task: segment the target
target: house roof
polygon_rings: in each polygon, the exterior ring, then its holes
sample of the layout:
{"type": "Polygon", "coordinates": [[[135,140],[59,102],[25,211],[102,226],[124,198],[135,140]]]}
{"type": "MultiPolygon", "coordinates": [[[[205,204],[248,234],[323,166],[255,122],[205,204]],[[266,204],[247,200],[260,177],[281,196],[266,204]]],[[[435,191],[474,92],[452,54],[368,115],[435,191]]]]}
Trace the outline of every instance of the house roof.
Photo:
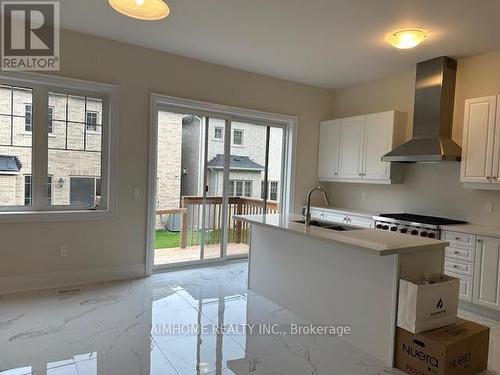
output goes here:
{"type": "Polygon", "coordinates": [[[0,173],[6,173],[10,174],[19,173],[22,167],[22,164],[17,156],[1,155],[0,156],[0,173]]]}
{"type": "MultiPolygon", "coordinates": [[[[230,170],[251,170],[260,171],[265,169],[263,166],[255,162],[248,157],[244,156],[230,155],[230,170]]],[[[224,163],[224,155],[218,153],[214,158],[210,160],[207,164],[208,168],[217,169],[223,169],[224,163]]]]}

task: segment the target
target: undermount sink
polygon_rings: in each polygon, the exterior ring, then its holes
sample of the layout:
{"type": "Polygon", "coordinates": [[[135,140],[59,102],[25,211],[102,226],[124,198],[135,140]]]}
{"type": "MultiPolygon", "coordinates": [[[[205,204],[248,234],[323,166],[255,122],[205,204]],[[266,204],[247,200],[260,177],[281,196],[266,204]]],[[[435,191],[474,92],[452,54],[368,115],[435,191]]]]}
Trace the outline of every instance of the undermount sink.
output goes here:
{"type": "MultiPolygon", "coordinates": [[[[359,228],[350,226],[340,225],[328,222],[324,222],[316,220],[311,220],[310,225],[313,226],[329,229],[339,231],[345,231],[362,229],[363,228],[359,228]]],[[[305,224],[305,220],[298,220],[294,221],[294,222],[302,224],[305,224]]]]}

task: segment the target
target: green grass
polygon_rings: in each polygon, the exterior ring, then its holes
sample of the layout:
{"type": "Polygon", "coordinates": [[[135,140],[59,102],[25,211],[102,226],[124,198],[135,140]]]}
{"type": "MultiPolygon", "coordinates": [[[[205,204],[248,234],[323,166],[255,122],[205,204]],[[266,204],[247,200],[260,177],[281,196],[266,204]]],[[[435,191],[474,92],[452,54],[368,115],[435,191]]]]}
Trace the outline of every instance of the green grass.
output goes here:
{"type": "Polygon", "coordinates": [[[176,232],[171,232],[163,230],[156,230],[155,241],[155,249],[172,248],[179,247],[180,245],[180,233],[176,232]]]}
{"type": "MultiPolygon", "coordinates": [[[[180,247],[180,232],[170,232],[165,230],[156,230],[155,237],[155,249],[163,249],[180,247]]],[[[188,234],[188,246],[195,246],[200,245],[201,239],[201,231],[190,231],[188,234]]],[[[215,230],[206,233],[206,238],[205,243],[210,244],[220,243],[220,230],[215,230]]],[[[235,235],[234,228],[229,231],[229,242],[234,241],[235,235]]],[[[242,237],[246,238],[246,232],[245,228],[242,232],[242,237]]]]}

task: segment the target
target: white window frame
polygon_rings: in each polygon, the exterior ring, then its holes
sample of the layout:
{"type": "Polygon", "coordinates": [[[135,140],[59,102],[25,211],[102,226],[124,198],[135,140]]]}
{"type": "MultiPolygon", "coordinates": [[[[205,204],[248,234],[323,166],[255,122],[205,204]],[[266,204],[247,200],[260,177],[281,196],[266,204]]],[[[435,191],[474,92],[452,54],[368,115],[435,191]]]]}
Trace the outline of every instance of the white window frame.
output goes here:
{"type": "Polygon", "coordinates": [[[33,115],[32,158],[32,206],[0,206],[0,222],[27,222],[81,220],[109,217],[115,217],[117,195],[115,190],[116,172],[116,128],[118,121],[118,86],[52,76],[43,74],[20,72],[0,72],[0,84],[31,88],[33,95],[32,103],[33,115]],[[46,127],[48,119],[48,92],[84,96],[103,100],[101,167],[101,184],[102,194],[100,206],[91,208],[49,205],[46,199],[48,170],[48,139],[49,135],[46,127]]]}
{"type": "MultiPolygon", "coordinates": [[[[146,274],[151,275],[154,269],[164,268],[154,266],[154,250],[156,215],[156,206],[157,156],[158,145],[157,132],[157,114],[160,109],[180,113],[186,112],[202,117],[206,116],[215,118],[224,119],[233,123],[238,122],[249,122],[262,125],[283,128],[283,146],[282,163],[283,167],[280,188],[280,195],[282,199],[280,205],[282,213],[287,214],[295,212],[295,174],[298,124],[298,117],[217,104],[163,95],[151,93],[149,141],[149,168],[148,191],[148,232],[146,240],[146,274]]],[[[224,189],[229,189],[229,168],[226,172],[224,189]]],[[[229,163],[230,147],[226,147],[225,156],[227,163],[229,163]]],[[[225,137],[232,137],[231,127],[227,126],[225,137]]],[[[223,259],[227,255],[223,252],[223,259]]],[[[220,262],[216,258],[214,262],[220,262]]],[[[232,145],[232,141],[227,144],[232,145]]],[[[178,264],[172,266],[178,267],[178,264]]]]}
{"type": "Polygon", "coordinates": [[[245,133],[243,129],[234,128],[233,130],[232,137],[232,145],[238,147],[244,147],[244,143],[245,133]],[[239,144],[234,142],[236,132],[240,132],[241,134],[241,143],[239,144]]]}
{"type": "Polygon", "coordinates": [[[225,133],[224,127],[219,126],[215,126],[214,129],[213,140],[221,142],[225,141],[224,140],[224,131],[225,133]],[[221,137],[219,138],[216,137],[216,131],[219,130],[221,131],[221,137]]]}

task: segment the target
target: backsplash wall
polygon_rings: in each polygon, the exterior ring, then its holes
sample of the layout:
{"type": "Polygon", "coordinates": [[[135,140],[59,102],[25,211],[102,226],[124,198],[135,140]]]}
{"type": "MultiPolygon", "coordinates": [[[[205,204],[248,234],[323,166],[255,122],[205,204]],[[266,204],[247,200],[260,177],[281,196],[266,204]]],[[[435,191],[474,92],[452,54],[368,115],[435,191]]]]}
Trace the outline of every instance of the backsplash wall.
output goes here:
{"type": "MultiPolygon", "coordinates": [[[[405,179],[403,185],[375,185],[332,183],[327,183],[331,204],[340,207],[373,210],[383,212],[408,211],[414,213],[444,216],[466,220],[472,223],[500,226],[500,191],[489,191],[464,189],[459,181],[460,171],[460,162],[445,162],[434,164],[413,164],[405,165],[405,179]],[[487,213],[483,207],[489,202],[493,203],[493,213],[487,213]],[[367,199],[362,201],[362,193],[367,193],[367,199]]],[[[333,99],[333,110],[336,118],[389,110],[398,110],[408,113],[408,138],[411,134],[413,113],[415,69],[380,81],[335,91],[333,99]]],[[[483,55],[465,58],[458,61],[453,131],[453,139],[461,146],[462,136],[464,102],[466,98],[500,94],[500,51],[483,55]]]]}

